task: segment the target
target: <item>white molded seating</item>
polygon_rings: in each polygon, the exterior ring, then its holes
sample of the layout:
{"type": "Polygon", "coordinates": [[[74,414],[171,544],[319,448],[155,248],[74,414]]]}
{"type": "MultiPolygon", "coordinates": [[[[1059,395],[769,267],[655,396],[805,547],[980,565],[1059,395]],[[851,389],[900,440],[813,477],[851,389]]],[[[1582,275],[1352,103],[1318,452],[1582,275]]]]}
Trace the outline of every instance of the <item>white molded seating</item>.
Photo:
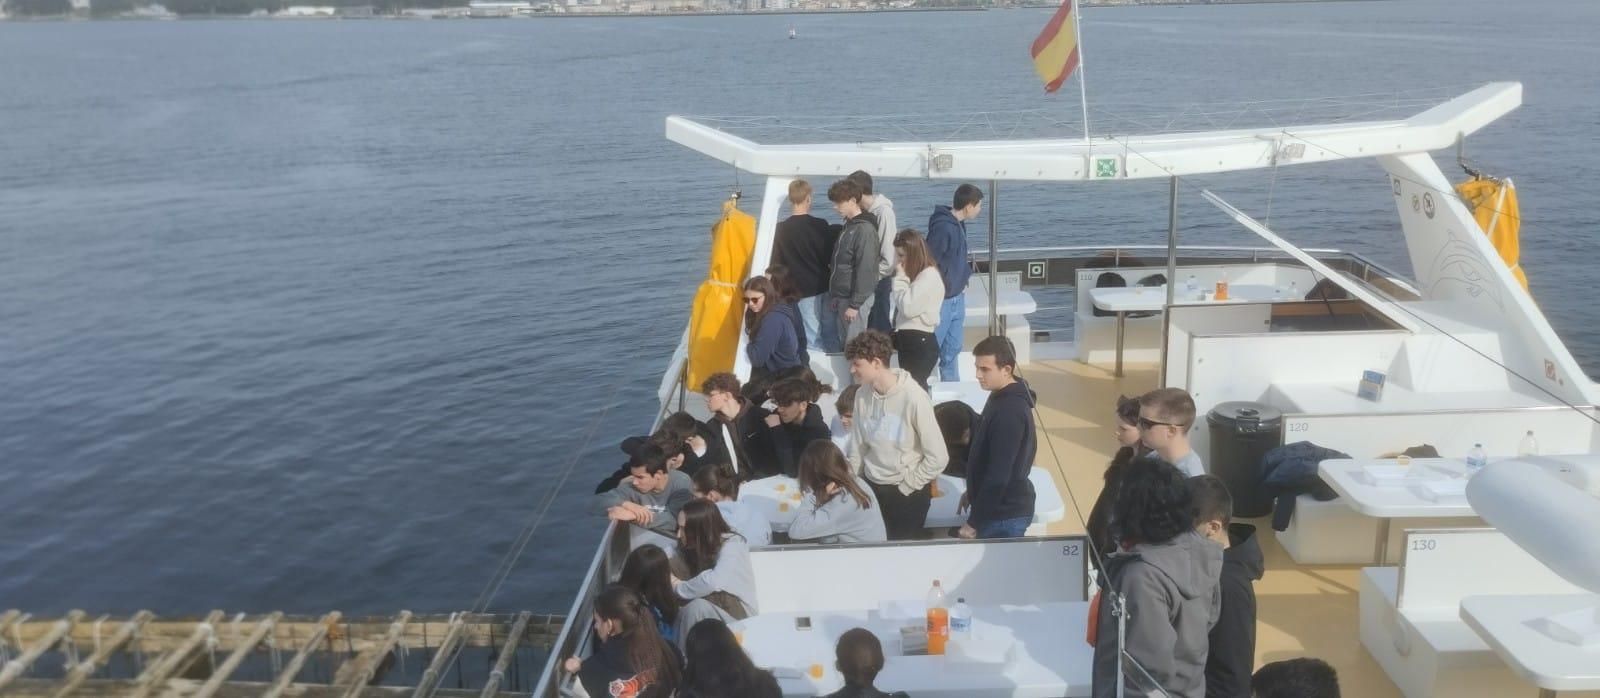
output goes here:
{"type": "Polygon", "coordinates": [[[1400,567],[1369,567],[1362,570],[1359,597],[1361,643],[1407,698],[1443,697],[1456,698],[1534,698],[1539,690],[1514,674],[1474,631],[1459,619],[1459,603],[1463,596],[1491,594],[1566,593],[1573,588],[1492,528],[1409,530],[1403,539],[1406,563],[1400,567]],[[1425,552],[1410,551],[1415,541],[1431,542],[1425,552]]]}
{"type": "Polygon", "coordinates": [[[1295,511],[1286,530],[1276,534],[1280,544],[1297,564],[1353,564],[1374,562],[1376,538],[1380,521],[1356,512],[1340,499],[1320,502],[1308,495],[1301,495],[1297,498],[1295,511]]]}
{"type": "MultiPolygon", "coordinates": [[[[1285,531],[1276,533],[1279,542],[1296,563],[1304,565],[1327,564],[1376,564],[1376,540],[1381,521],[1352,510],[1342,498],[1320,502],[1308,495],[1300,495],[1296,501],[1296,509],[1285,531]]],[[[1415,518],[1394,520],[1391,526],[1388,551],[1390,561],[1399,559],[1405,529],[1466,527],[1484,525],[1480,518],[1415,518]]]]}

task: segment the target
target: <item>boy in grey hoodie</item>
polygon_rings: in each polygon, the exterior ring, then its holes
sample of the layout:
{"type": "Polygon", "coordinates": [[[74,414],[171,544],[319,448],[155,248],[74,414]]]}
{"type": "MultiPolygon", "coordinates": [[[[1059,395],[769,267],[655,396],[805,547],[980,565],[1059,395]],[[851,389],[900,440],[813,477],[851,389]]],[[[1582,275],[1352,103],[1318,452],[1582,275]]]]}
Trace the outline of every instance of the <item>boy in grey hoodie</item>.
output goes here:
{"type": "Polygon", "coordinates": [[[1174,698],[1204,698],[1208,635],[1220,612],[1219,580],[1223,554],[1222,547],[1198,534],[1194,529],[1195,509],[1185,476],[1173,465],[1154,459],[1136,459],[1123,476],[1113,515],[1114,534],[1118,541],[1117,550],[1104,560],[1110,587],[1102,593],[1095,647],[1092,695],[1096,698],[1111,698],[1116,695],[1118,618],[1113,596],[1122,597],[1121,611],[1126,614],[1124,647],[1131,659],[1122,662],[1126,696],[1170,696],[1174,698]]]}

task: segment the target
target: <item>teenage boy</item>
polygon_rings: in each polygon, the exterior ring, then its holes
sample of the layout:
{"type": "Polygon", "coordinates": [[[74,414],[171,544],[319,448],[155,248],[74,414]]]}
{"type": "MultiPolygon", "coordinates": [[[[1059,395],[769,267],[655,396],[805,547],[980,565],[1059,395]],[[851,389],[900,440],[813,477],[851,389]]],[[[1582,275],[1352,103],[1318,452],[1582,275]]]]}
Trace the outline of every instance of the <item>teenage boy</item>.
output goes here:
{"type": "Polygon", "coordinates": [[[881,506],[889,540],[912,540],[926,537],[925,519],[931,502],[931,484],[943,470],[949,458],[929,396],[905,370],[889,367],[893,344],[888,335],[875,330],[866,330],[846,344],[845,355],[854,379],[861,387],[855,399],[851,432],[852,447],[845,455],[853,469],[867,480],[881,506]]]}
{"type": "Polygon", "coordinates": [[[1151,450],[1150,456],[1174,465],[1188,477],[1206,474],[1205,468],[1199,455],[1191,449],[1188,432],[1196,417],[1196,408],[1193,400],[1187,392],[1178,388],[1161,388],[1149,392],[1140,397],[1139,426],[1142,444],[1151,450]]]}
{"type": "Polygon", "coordinates": [[[859,186],[862,194],[861,205],[875,217],[879,233],[878,266],[878,278],[874,291],[874,298],[867,327],[893,335],[891,297],[896,258],[894,246],[894,239],[899,229],[893,205],[887,196],[875,192],[874,182],[870,174],[858,169],[847,177],[859,186]]]}
{"type": "Polygon", "coordinates": [[[1100,601],[1094,648],[1092,694],[1093,698],[1116,697],[1119,662],[1128,696],[1166,695],[1172,698],[1203,698],[1210,629],[1219,615],[1220,597],[1218,582],[1222,565],[1222,548],[1196,533],[1193,500],[1185,477],[1173,466],[1156,458],[1132,459],[1122,477],[1119,496],[1113,505],[1112,524],[1120,550],[1105,557],[1107,584],[1100,601]],[[1128,660],[1123,662],[1118,649],[1118,625],[1125,625],[1123,641],[1128,660]]]}
{"type": "Polygon", "coordinates": [[[878,219],[863,208],[861,187],[850,179],[842,179],[830,186],[827,197],[846,222],[835,246],[830,270],[828,300],[829,310],[836,315],[838,332],[831,339],[835,344],[827,350],[835,351],[867,326],[867,318],[873,309],[881,251],[878,219]]]}
{"type": "Polygon", "coordinates": [[[989,394],[971,438],[966,464],[967,487],[958,505],[958,513],[970,509],[967,521],[958,532],[960,538],[1014,538],[1023,536],[1034,515],[1035,491],[1029,477],[1036,451],[1036,432],[1032,414],[1034,395],[1025,382],[1016,377],[1016,361],[1010,340],[1001,336],[991,336],[979,342],[973,351],[978,382],[989,394]]]}
{"type": "Polygon", "coordinates": [[[851,384],[843,389],[836,400],[835,405],[837,415],[834,422],[830,426],[834,442],[848,458],[852,450],[851,429],[855,399],[859,389],[859,385],[851,384]]]}
{"type": "Polygon", "coordinates": [[[752,404],[741,395],[741,385],[737,377],[730,373],[715,373],[705,379],[701,386],[707,408],[711,413],[711,418],[707,425],[711,432],[703,462],[717,462],[730,464],[741,481],[756,477],[757,471],[766,468],[772,457],[765,422],[768,412],[763,408],[752,404]]]}
{"type": "Polygon", "coordinates": [[[1257,671],[1251,681],[1254,698],[1340,698],[1341,694],[1335,669],[1323,660],[1312,658],[1297,658],[1267,664],[1257,671]]]}
{"type": "Polygon", "coordinates": [[[837,335],[836,323],[828,319],[833,316],[823,311],[829,282],[829,266],[840,229],[821,218],[811,215],[813,188],[806,180],[796,179],[790,183],[787,198],[791,208],[791,216],[777,224],[771,263],[785,266],[789,270],[790,279],[801,298],[796,304],[810,348],[822,351],[828,343],[821,338],[837,335]]]}
{"type": "Polygon", "coordinates": [[[843,688],[823,698],[909,698],[905,692],[885,692],[875,687],[875,680],[886,663],[880,640],[870,631],[856,626],[840,636],[836,646],[836,667],[845,681],[843,688]]]}
{"type": "MultiPolygon", "coordinates": [[[[631,468],[648,454],[651,458],[664,458],[672,470],[683,469],[688,455],[688,445],[664,427],[648,438],[630,437],[624,440],[624,451],[631,448],[629,460],[597,486],[595,493],[599,494],[613,489],[622,482],[630,477],[631,468]]],[[[692,477],[693,472],[685,472],[692,477]]]]}
{"type": "Polygon", "coordinates": [[[768,394],[776,409],[764,419],[775,460],[769,469],[774,475],[779,472],[790,477],[797,477],[799,457],[812,441],[831,440],[831,431],[820,410],[813,402],[817,397],[815,381],[798,378],[780,380],[769,388],[768,394]]]}
{"type": "Polygon", "coordinates": [[[1232,498],[1224,482],[1214,475],[1201,475],[1188,480],[1197,513],[1197,532],[1224,548],[1222,569],[1220,578],[1221,600],[1220,617],[1209,633],[1209,650],[1206,663],[1206,698],[1251,698],[1250,682],[1255,654],[1256,600],[1253,583],[1262,578],[1264,571],[1264,556],[1255,538],[1255,526],[1231,523],[1232,498]]]}
{"type": "MultiPolygon", "coordinates": [[[[597,505],[611,520],[629,522],[637,527],[673,540],[677,531],[677,514],[684,504],[693,499],[693,488],[691,479],[680,471],[670,468],[666,457],[660,448],[646,445],[629,467],[629,476],[614,489],[596,496],[597,505]]],[[[636,536],[635,543],[642,542],[636,536]]]]}
{"type": "Polygon", "coordinates": [[[929,220],[927,242],[944,284],[945,296],[940,309],[940,319],[935,335],[940,351],[939,371],[941,382],[956,382],[960,380],[957,362],[962,347],[965,309],[964,291],[971,275],[966,223],[981,214],[982,190],[972,184],[962,183],[955,192],[951,206],[938,205],[929,220]]]}

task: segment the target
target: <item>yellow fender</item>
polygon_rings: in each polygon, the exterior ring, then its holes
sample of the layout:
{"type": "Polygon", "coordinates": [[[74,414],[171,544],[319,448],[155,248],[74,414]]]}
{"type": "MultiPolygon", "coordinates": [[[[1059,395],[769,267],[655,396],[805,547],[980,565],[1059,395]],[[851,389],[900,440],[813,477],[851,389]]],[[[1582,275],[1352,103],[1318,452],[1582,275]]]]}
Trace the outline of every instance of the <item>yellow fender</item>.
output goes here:
{"type": "Polygon", "coordinates": [[[723,204],[722,215],[711,229],[712,240],[708,275],[696,293],[690,320],[686,385],[691,392],[697,390],[704,379],[714,373],[733,371],[742,319],[742,283],[747,278],[755,244],[756,218],[736,208],[736,200],[730,199],[723,204]]]}
{"type": "Polygon", "coordinates": [[[1485,178],[1475,178],[1458,185],[1456,192],[1470,208],[1474,217],[1497,251],[1504,262],[1525,290],[1529,287],[1526,277],[1520,266],[1520,217],[1517,195],[1513,183],[1508,179],[1502,181],[1485,178]]]}

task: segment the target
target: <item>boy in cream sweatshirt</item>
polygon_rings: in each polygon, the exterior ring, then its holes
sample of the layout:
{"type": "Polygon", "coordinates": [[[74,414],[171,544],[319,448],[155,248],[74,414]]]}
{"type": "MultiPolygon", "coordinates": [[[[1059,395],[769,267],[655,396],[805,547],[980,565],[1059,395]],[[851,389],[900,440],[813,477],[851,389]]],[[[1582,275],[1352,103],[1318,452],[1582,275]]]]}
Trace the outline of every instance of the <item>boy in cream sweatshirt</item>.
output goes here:
{"type": "Polygon", "coordinates": [[[847,457],[853,469],[867,481],[880,505],[890,541],[926,538],[925,520],[931,501],[931,484],[948,463],[948,454],[935,417],[930,396],[904,370],[888,368],[893,345],[887,335],[869,329],[848,342],[845,352],[851,372],[860,387],[855,402],[847,457]]]}

